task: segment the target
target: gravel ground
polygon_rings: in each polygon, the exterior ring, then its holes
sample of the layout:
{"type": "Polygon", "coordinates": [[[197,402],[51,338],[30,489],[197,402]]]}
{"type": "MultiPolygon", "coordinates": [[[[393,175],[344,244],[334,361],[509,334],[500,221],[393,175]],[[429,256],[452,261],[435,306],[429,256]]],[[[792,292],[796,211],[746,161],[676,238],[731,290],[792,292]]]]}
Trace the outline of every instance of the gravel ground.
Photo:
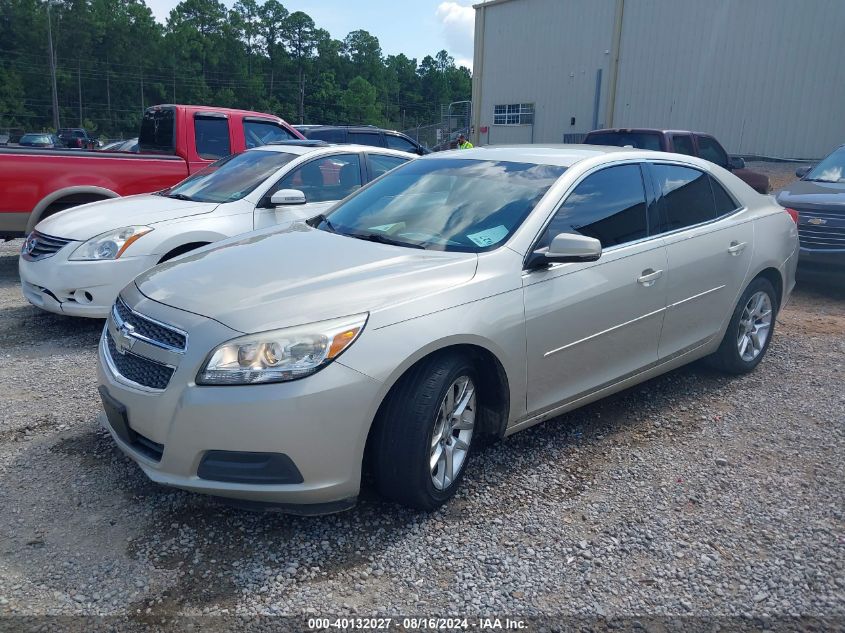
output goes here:
{"type": "Polygon", "coordinates": [[[519,434],[477,453],[457,498],[433,514],[413,513],[366,495],[355,510],[327,517],[303,518],[239,511],[208,498],[151,484],[98,426],[99,403],[95,385],[95,347],[102,323],[43,314],[22,300],[17,273],[18,240],[0,247],[0,614],[119,614],[141,624],[177,614],[497,614],[845,616],[845,395],[842,390],[845,343],[845,290],[802,285],[779,317],[777,333],[766,360],[752,375],[731,379],[693,365],[519,434]]]}

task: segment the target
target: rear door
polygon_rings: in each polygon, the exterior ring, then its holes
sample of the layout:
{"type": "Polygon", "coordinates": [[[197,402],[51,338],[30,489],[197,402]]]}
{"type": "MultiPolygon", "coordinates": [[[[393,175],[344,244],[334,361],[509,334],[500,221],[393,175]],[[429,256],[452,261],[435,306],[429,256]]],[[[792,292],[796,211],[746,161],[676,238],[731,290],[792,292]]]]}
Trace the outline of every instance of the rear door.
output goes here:
{"type": "Polygon", "coordinates": [[[731,314],[743,284],[752,258],[754,234],[753,223],[738,211],[740,206],[717,180],[705,172],[689,166],[661,162],[648,165],[659,197],[660,223],[658,230],[664,237],[668,258],[668,290],[667,307],[659,349],[660,359],[667,359],[694,349],[712,339],[721,329],[723,323],[731,314]]]}
{"type": "Polygon", "coordinates": [[[586,176],[563,202],[533,250],[547,246],[557,233],[570,232],[594,237],[602,241],[603,253],[597,262],[558,264],[524,273],[523,282],[528,360],[528,410],[535,414],[575,400],[596,389],[623,379],[656,362],[666,297],[667,259],[662,239],[648,237],[648,206],[640,164],[628,163],[598,170],[586,176]]]}
{"type": "Polygon", "coordinates": [[[214,112],[195,112],[192,123],[195,154],[189,158],[189,169],[192,173],[201,169],[215,161],[225,157],[232,153],[233,140],[231,134],[229,117],[225,114],[214,112]]]}
{"type": "Polygon", "coordinates": [[[695,156],[696,154],[693,138],[691,134],[676,134],[671,134],[672,148],[670,151],[677,153],[691,156],[695,156]]]}
{"type": "Polygon", "coordinates": [[[338,201],[344,198],[360,188],[365,180],[364,164],[363,157],[358,153],[342,153],[314,158],[294,168],[278,180],[262,197],[256,208],[254,216],[254,228],[257,229],[313,217],[325,211],[338,201]],[[274,207],[270,201],[272,195],[281,189],[294,189],[302,191],[306,198],[306,205],[285,205],[274,207]]]}

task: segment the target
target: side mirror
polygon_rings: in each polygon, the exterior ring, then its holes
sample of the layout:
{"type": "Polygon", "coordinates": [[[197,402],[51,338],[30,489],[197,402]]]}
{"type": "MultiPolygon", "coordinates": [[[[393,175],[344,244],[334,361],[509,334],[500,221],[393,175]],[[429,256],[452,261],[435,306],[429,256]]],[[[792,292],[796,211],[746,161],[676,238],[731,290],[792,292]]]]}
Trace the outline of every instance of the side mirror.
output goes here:
{"type": "Polygon", "coordinates": [[[272,206],[295,205],[305,204],[307,200],[305,195],[301,190],[293,189],[280,189],[271,196],[270,202],[272,206]]]}
{"type": "Polygon", "coordinates": [[[808,165],[810,166],[804,166],[800,167],[795,170],[795,175],[800,178],[802,178],[808,174],[811,169],[812,169],[813,165],[808,165]]]}
{"type": "Polygon", "coordinates": [[[534,252],[529,262],[529,267],[534,268],[553,263],[571,263],[596,261],[601,257],[602,249],[600,241],[591,237],[570,233],[561,233],[554,237],[548,249],[540,249],[534,252]]]}
{"type": "Polygon", "coordinates": [[[745,169],[745,162],[743,158],[738,156],[730,156],[728,162],[729,168],[732,170],[741,169],[745,169]]]}

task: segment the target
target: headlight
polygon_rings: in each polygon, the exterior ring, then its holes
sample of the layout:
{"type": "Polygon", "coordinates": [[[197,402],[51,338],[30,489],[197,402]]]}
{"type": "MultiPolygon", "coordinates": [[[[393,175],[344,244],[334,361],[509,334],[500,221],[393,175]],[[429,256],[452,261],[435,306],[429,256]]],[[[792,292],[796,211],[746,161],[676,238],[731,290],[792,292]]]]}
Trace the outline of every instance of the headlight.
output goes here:
{"type": "Polygon", "coordinates": [[[317,372],[335,359],[355,341],[362,331],[369,314],[359,314],[353,316],[240,337],[217,347],[212,353],[197,376],[197,385],[235,385],[283,382],[299,379],[317,372]]]}
{"type": "Polygon", "coordinates": [[[150,226],[128,226],[104,233],[90,239],[78,247],[70,256],[69,260],[114,260],[120,257],[127,248],[137,239],[153,230],[150,226]]]}

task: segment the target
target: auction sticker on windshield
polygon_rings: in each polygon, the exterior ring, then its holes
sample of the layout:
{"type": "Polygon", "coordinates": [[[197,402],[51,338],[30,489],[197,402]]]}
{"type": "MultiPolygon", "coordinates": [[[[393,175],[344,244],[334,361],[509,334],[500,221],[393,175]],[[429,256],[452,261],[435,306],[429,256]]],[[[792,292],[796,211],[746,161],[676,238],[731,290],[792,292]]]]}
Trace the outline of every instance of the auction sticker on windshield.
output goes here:
{"type": "Polygon", "coordinates": [[[480,247],[485,247],[493,245],[497,243],[507,236],[508,230],[505,226],[500,225],[498,226],[475,233],[467,235],[467,238],[480,247]]]}

